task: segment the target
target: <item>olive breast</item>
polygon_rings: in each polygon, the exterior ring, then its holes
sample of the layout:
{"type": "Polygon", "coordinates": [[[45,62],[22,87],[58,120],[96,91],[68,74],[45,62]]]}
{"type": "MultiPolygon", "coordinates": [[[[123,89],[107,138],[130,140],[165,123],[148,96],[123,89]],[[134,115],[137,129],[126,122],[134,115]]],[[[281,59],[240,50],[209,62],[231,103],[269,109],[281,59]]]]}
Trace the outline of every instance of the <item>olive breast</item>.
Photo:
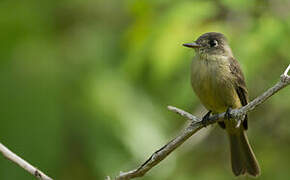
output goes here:
{"type": "Polygon", "coordinates": [[[211,57],[210,60],[206,59],[201,59],[197,57],[192,61],[191,70],[191,84],[195,93],[199,98],[202,103],[207,109],[217,113],[225,111],[229,106],[236,107],[236,100],[240,101],[239,100],[234,87],[231,76],[232,76],[229,68],[229,64],[226,60],[219,57],[211,57]]]}

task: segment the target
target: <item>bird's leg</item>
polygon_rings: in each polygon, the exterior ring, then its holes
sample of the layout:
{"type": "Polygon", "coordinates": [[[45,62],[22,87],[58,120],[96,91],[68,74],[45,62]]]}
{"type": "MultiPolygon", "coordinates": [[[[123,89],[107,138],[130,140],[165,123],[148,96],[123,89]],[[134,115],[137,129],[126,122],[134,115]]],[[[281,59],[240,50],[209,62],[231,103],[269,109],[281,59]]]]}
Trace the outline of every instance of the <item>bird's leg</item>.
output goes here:
{"type": "Polygon", "coordinates": [[[212,111],[211,110],[207,112],[205,116],[204,115],[201,122],[205,127],[212,111]]]}

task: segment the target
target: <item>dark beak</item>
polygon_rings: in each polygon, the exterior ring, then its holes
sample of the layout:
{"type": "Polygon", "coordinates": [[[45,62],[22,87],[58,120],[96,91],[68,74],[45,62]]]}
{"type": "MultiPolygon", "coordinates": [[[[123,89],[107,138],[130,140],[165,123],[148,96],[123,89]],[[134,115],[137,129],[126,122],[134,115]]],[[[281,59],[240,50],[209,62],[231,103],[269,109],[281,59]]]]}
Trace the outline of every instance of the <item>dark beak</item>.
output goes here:
{"type": "Polygon", "coordinates": [[[202,45],[195,43],[197,42],[192,42],[194,43],[187,43],[183,44],[183,46],[191,48],[200,48],[201,46],[202,45]]]}

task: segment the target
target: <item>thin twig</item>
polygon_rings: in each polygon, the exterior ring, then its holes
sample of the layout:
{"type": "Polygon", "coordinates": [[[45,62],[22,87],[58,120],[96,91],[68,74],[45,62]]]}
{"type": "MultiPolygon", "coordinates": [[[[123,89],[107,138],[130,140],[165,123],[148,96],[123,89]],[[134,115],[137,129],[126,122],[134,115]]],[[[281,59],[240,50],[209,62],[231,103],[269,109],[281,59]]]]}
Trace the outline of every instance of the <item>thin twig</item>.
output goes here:
{"type": "Polygon", "coordinates": [[[4,157],[13,162],[27,171],[34,176],[40,180],[53,180],[53,179],[49,177],[41,171],[30,164],[29,163],[18,156],[6,147],[1,143],[0,144],[0,151],[3,155],[4,157]]]}
{"type": "Polygon", "coordinates": [[[288,77],[288,73],[290,69],[290,63],[287,68],[283,74],[283,76],[288,77]]]}
{"type": "MultiPolygon", "coordinates": [[[[151,155],[151,157],[136,169],[126,172],[120,172],[119,176],[116,177],[115,180],[128,180],[136,177],[140,177],[145,175],[148,171],[159,163],[169,155],[173,151],[182,144],[190,137],[197,132],[197,131],[210,124],[216,123],[218,121],[223,121],[226,112],[210,116],[205,125],[202,123],[200,118],[198,118],[191,114],[182,110],[172,106],[168,106],[168,109],[192,121],[180,134],[180,135],[175,138],[158,150],[151,155]]],[[[265,101],[270,97],[283,88],[290,84],[290,77],[288,73],[290,69],[290,64],[280,78],[280,81],[276,83],[273,87],[269,88],[268,90],[245,106],[237,109],[233,109],[230,113],[231,117],[238,119],[254,109],[259,105],[265,101]]]]}

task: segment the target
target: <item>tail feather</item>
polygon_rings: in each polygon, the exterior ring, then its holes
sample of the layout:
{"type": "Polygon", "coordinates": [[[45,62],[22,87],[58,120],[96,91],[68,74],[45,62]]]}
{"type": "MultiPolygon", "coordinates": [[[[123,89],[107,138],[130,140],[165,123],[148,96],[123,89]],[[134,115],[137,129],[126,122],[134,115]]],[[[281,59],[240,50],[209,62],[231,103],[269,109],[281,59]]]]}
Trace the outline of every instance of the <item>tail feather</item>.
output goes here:
{"type": "Polygon", "coordinates": [[[230,141],[231,157],[231,161],[233,173],[237,176],[247,173],[252,176],[258,176],[260,173],[260,169],[258,163],[250,145],[247,138],[245,131],[242,128],[241,130],[234,133],[229,133],[228,132],[230,141]]]}
{"type": "Polygon", "coordinates": [[[233,173],[237,176],[245,174],[246,170],[245,166],[244,166],[242,154],[239,141],[239,137],[235,134],[229,134],[230,141],[231,159],[231,164],[233,173]]]}

